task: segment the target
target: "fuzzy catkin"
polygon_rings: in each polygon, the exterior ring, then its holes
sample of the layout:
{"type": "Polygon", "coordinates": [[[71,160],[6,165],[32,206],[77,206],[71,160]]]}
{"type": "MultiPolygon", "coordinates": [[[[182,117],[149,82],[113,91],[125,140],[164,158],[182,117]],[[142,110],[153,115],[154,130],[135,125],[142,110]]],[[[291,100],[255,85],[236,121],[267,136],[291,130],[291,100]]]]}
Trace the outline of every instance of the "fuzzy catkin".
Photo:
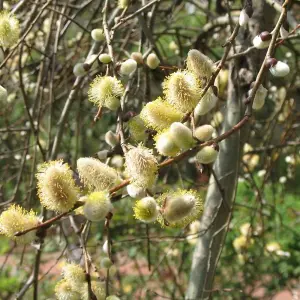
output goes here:
{"type": "Polygon", "coordinates": [[[200,86],[201,84],[199,80],[194,73],[185,70],[183,71],[178,71],[173,73],[167,77],[163,84],[163,90],[165,97],[166,101],[183,113],[191,112],[196,106],[200,99],[199,97],[201,90],[200,86]]]}
{"type": "Polygon", "coordinates": [[[15,234],[20,231],[23,231],[30,228],[34,227],[38,225],[38,218],[36,214],[32,211],[27,211],[23,208],[17,205],[11,205],[8,209],[2,212],[0,216],[0,234],[4,234],[4,235],[20,244],[24,244],[32,242],[35,239],[36,231],[31,231],[23,235],[16,237],[15,234]]]}
{"type": "Polygon", "coordinates": [[[137,116],[135,116],[129,120],[128,125],[127,125],[129,130],[130,136],[134,141],[141,142],[145,140],[147,136],[146,129],[147,131],[147,129],[144,122],[138,114],[137,116]]]}
{"type": "Polygon", "coordinates": [[[203,202],[200,196],[196,191],[192,190],[179,190],[174,192],[168,192],[163,194],[156,200],[160,207],[162,212],[157,219],[163,228],[167,226],[178,228],[183,228],[198,219],[201,215],[203,211],[203,202]]]}
{"type": "MultiPolygon", "coordinates": [[[[97,299],[98,300],[106,300],[105,283],[106,282],[99,282],[99,280],[92,280],[91,283],[91,288],[97,299]]],[[[81,288],[81,293],[80,291],[81,296],[81,300],[90,300],[89,294],[88,291],[88,285],[86,282],[81,288]]]]}
{"type": "Polygon", "coordinates": [[[68,281],[64,280],[62,280],[58,282],[55,287],[55,296],[56,296],[58,300],[79,300],[81,299],[80,295],[77,291],[73,290],[72,286],[70,285],[68,281]]]}
{"type": "Polygon", "coordinates": [[[78,196],[79,190],[75,183],[73,177],[73,173],[69,166],[65,163],[60,160],[54,161],[47,162],[41,165],[38,169],[36,176],[37,179],[38,193],[39,198],[42,205],[50,210],[56,211],[61,213],[66,212],[73,208],[78,196]]]}
{"type": "Polygon", "coordinates": [[[187,69],[195,74],[198,78],[203,79],[209,79],[215,69],[215,68],[211,59],[199,51],[195,49],[193,49],[188,52],[187,61],[186,59],[187,69]]]}
{"type": "Polygon", "coordinates": [[[120,105],[120,99],[124,91],[124,88],[121,82],[117,78],[109,76],[97,76],[92,82],[88,91],[89,100],[101,108],[103,106],[108,108],[111,110],[116,110],[120,105]]]}
{"type": "Polygon", "coordinates": [[[17,42],[19,38],[20,34],[20,27],[18,19],[12,14],[8,11],[2,11],[0,14],[0,46],[7,48],[14,46],[17,42]]]}
{"type": "Polygon", "coordinates": [[[80,178],[86,187],[91,191],[102,191],[107,190],[119,183],[120,181],[117,171],[98,160],[94,158],[88,157],[83,158],[79,158],[77,161],[77,167],[80,178]]]}
{"type": "Polygon", "coordinates": [[[154,198],[152,197],[146,197],[136,202],[133,208],[134,212],[134,217],[137,219],[146,223],[150,223],[156,221],[159,212],[158,208],[159,208],[154,198]]]}
{"type": "Polygon", "coordinates": [[[74,290],[78,289],[78,285],[79,287],[85,280],[85,273],[83,269],[80,265],[73,263],[67,263],[63,266],[62,270],[62,274],[64,278],[69,284],[72,288],[74,290]]]}
{"type": "Polygon", "coordinates": [[[148,128],[153,129],[158,131],[166,129],[174,122],[179,122],[183,118],[184,114],[176,109],[166,101],[159,97],[154,101],[147,103],[142,110],[140,114],[140,118],[144,121],[144,123],[148,128]]]}
{"type": "Polygon", "coordinates": [[[130,149],[126,154],[125,152],[125,158],[126,172],[130,179],[133,184],[139,187],[146,188],[152,187],[157,177],[158,167],[158,163],[156,159],[151,150],[140,145],[138,147],[134,147],[130,149]]]}
{"type": "Polygon", "coordinates": [[[98,222],[104,220],[107,214],[111,211],[113,207],[109,198],[109,197],[108,193],[104,192],[93,192],[85,198],[85,203],[83,207],[83,212],[86,218],[91,221],[94,222],[98,222]]]}

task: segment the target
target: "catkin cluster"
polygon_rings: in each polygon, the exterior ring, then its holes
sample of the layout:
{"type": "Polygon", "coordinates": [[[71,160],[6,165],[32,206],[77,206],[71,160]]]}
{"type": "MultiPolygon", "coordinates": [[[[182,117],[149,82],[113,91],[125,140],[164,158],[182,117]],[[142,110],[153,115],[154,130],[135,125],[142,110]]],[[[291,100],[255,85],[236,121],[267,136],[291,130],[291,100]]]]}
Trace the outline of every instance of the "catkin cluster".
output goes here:
{"type": "MultiPolygon", "coordinates": [[[[55,289],[55,294],[58,300],[64,300],[68,299],[73,300],[73,299],[77,300],[85,300],[89,299],[88,286],[86,279],[86,275],[84,270],[80,265],[73,263],[66,263],[62,269],[62,279],[56,284],[55,289]]],[[[92,278],[91,283],[91,287],[92,291],[98,300],[106,299],[105,283],[98,280],[92,278]]]]}

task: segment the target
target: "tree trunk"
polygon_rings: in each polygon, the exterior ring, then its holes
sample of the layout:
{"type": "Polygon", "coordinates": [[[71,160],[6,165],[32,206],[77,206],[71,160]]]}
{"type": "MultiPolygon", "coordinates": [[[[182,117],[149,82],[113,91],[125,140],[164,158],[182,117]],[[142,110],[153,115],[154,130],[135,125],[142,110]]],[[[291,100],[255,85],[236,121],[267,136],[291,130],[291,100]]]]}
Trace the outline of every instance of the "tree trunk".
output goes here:
{"type": "MultiPolygon", "coordinates": [[[[236,193],[239,171],[241,152],[244,141],[241,137],[246,135],[240,132],[237,132],[220,143],[220,153],[213,167],[215,177],[211,176],[205,204],[204,212],[201,220],[200,235],[193,254],[192,265],[186,299],[193,300],[210,298],[216,267],[222,250],[231,216],[236,193]]],[[[244,78],[240,72],[241,68],[245,68],[253,72],[254,80],[265,53],[261,51],[248,56],[246,60],[234,60],[230,62],[229,71],[228,91],[226,112],[224,114],[224,122],[222,131],[224,132],[230,129],[239,122],[244,112],[243,104],[243,99],[250,87],[246,84],[242,85],[244,78]]],[[[250,26],[250,36],[244,32],[240,33],[237,39],[240,44],[245,45],[245,50],[249,47],[253,37],[259,32],[269,29],[268,23],[274,16],[274,11],[269,7],[265,7],[264,1],[259,0],[253,2],[254,12],[250,26]]]]}

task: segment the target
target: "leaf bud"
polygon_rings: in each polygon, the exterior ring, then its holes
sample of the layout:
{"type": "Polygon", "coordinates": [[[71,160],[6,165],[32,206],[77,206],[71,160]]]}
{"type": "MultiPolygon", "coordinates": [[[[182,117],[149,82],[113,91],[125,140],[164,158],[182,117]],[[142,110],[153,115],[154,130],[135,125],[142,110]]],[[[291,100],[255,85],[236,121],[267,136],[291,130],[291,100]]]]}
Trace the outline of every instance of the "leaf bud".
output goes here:
{"type": "Polygon", "coordinates": [[[131,58],[135,60],[137,63],[138,64],[143,64],[143,58],[142,53],[138,52],[135,52],[131,53],[131,58]]]}
{"type": "Polygon", "coordinates": [[[80,77],[85,76],[87,72],[86,71],[84,68],[84,64],[82,63],[78,63],[74,66],[73,71],[73,72],[76,77],[80,77]]]}
{"type": "Polygon", "coordinates": [[[111,260],[109,259],[111,258],[105,257],[103,259],[102,257],[100,264],[102,268],[109,269],[113,264],[111,260]]]}
{"type": "Polygon", "coordinates": [[[104,40],[105,39],[105,35],[104,34],[103,29],[99,28],[95,28],[97,29],[93,29],[91,32],[91,36],[94,41],[99,42],[104,40]]]}
{"type": "MultiPolygon", "coordinates": [[[[261,109],[264,105],[268,90],[263,87],[263,85],[260,85],[257,91],[253,100],[253,104],[252,105],[253,109],[257,110],[261,109]]],[[[249,91],[249,95],[251,94],[252,90],[251,88],[249,91]]]]}
{"type": "Polygon", "coordinates": [[[155,142],[156,142],[155,146],[157,150],[161,155],[166,156],[174,157],[180,152],[180,148],[177,146],[172,137],[169,130],[165,130],[157,134],[154,138],[155,142]]]}
{"type": "Polygon", "coordinates": [[[193,140],[192,132],[188,127],[183,124],[179,122],[175,122],[171,124],[169,131],[170,131],[170,135],[175,144],[182,150],[184,151],[192,147],[195,143],[194,138],[193,140]]]}
{"type": "Polygon", "coordinates": [[[111,62],[112,60],[111,56],[109,54],[105,53],[101,54],[99,56],[99,61],[104,64],[107,64],[111,62]]]}
{"type": "Polygon", "coordinates": [[[102,248],[103,252],[107,255],[109,254],[108,244],[108,240],[106,240],[103,245],[102,248]]]}
{"type": "Polygon", "coordinates": [[[250,19],[250,18],[245,9],[242,9],[242,10],[239,17],[239,24],[241,27],[245,27],[248,23],[250,19]]]}
{"type": "Polygon", "coordinates": [[[105,142],[113,148],[114,147],[118,144],[119,144],[119,139],[118,135],[112,132],[113,131],[108,131],[105,135],[105,142]]]}
{"type": "Polygon", "coordinates": [[[207,125],[203,125],[195,129],[194,136],[200,141],[204,142],[210,140],[214,131],[214,127],[210,126],[212,125],[205,124],[207,125]]]}
{"type": "Polygon", "coordinates": [[[289,25],[287,21],[283,22],[283,23],[280,28],[280,34],[283,39],[287,38],[289,35],[289,25]]]}
{"type": "Polygon", "coordinates": [[[140,117],[139,115],[132,117],[128,122],[128,127],[130,135],[132,139],[138,142],[140,142],[144,141],[147,137],[146,129],[147,129],[144,122],[140,117]]]}
{"type": "Polygon", "coordinates": [[[253,44],[255,48],[260,49],[264,49],[268,47],[270,43],[272,36],[268,31],[264,31],[258,35],[253,39],[253,44]]]}
{"type": "Polygon", "coordinates": [[[211,146],[204,146],[196,155],[196,159],[199,163],[204,164],[209,164],[215,161],[218,155],[218,151],[211,146]]]}
{"type": "Polygon", "coordinates": [[[105,160],[108,156],[109,151],[107,150],[102,150],[97,152],[97,157],[101,160],[105,160]]]}
{"type": "Polygon", "coordinates": [[[279,61],[276,62],[278,63],[273,64],[270,68],[269,70],[274,77],[283,77],[289,74],[290,70],[290,68],[286,63],[279,61]]]}
{"type": "Polygon", "coordinates": [[[137,62],[133,59],[130,58],[123,62],[120,67],[120,74],[124,76],[129,76],[133,74],[136,71],[137,67],[137,62]]]}
{"type": "Polygon", "coordinates": [[[127,8],[129,4],[129,0],[119,0],[118,3],[118,8],[123,9],[127,8]]]}
{"type": "Polygon", "coordinates": [[[159,66],[160,62],[160,61],[155,53],[150,53],[152,54],[149,54],[147,58],[146,63],[150,69],[155,69],[159,66]]]}
{"type": "Polygon", "coordinates": [[[196,116],[201,116],[206,114],[216,106],[218,99],[211,88],[209,88],[205,95],[203,97],[200,101],[195,108],[194,112],[196,116]]]}

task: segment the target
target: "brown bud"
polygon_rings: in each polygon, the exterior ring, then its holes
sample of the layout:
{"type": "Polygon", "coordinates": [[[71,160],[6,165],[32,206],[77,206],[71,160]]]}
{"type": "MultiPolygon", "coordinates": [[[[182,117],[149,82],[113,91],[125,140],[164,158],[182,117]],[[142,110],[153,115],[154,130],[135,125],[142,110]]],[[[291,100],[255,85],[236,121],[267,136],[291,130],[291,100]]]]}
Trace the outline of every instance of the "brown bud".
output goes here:
{"type": "Polygon", "coordinates": [[[215,96],[218,97],[218,88],[216,86],[212,86],[211,88],[215,96]]]}
{"type": "Polygon", "coordinates": [[[268,58],[266,61],[265,65],[268,69],[276,65],[278,61],[276,60],[278,59],[272,58],[268,58]]]}
{"type": "Polygon", "coordinates": [[[132,53],[131,54],[131,58],[135,60],[138,64],[143,64],[143,57],[141,53],[139,52],[134,52],[132,53]]]}
{"type": "Polygon", "coordinates": [[[125,113],[122,118],[123,122],[127,122],[132,118],[137,115],[134,111],[129,111],[125,113]]]}
{"type": "Polygon", "coordinates": [[[263,31],[265,32],[260,33],[260,35],[259,35],[262,41],[267,41],[271,40],[272,36],[268,31],[263,31]]]}
{"type": "Polygon", "coordinates": [[[83,63],[83,68],[85,71],[89,71],[91,67],[91,65],[87,63],[83,63]]]}
{"type": "Polygon", "coordinates": [[[219,145],[217,143],[213,143],[215,144],[212,144],[212,146],[215,150],[219,152],[219,145]]]}

